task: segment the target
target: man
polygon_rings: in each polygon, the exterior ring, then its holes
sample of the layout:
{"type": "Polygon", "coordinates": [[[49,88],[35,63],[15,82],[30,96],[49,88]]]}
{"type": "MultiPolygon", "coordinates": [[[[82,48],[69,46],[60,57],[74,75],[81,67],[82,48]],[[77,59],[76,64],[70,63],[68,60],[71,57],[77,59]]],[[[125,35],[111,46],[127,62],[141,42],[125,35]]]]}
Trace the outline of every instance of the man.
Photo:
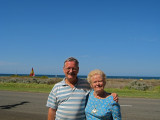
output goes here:
{"type": "MultiPolygon", "coordinates": [[[[49,107],[48,114],[48,120],[57,120],[61,119],[76,120],[84,120],[85,118],[85,107],[87,99],[87,96],[90,90],[90,86],[88,82],[86,80],[77,78],[77,75],[79,71],[79,64],[78,60],[72,57],[69,57],[64,63],[63,71],[65,75],[65,78],[60,82],[56,84],[55,85],[50,93],[48,97],[47,105],[45,106],[49,107]]],[[[114,95],[117,100],[116,94],[114,94],[114,95]]]]}

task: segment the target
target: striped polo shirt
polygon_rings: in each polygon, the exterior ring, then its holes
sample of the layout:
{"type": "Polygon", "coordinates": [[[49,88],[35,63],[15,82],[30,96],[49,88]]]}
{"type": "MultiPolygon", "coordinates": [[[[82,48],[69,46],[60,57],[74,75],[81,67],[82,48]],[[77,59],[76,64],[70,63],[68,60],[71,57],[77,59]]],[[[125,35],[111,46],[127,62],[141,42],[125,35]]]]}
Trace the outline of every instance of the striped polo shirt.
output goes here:
{"type": "Polygon", "coordinates": [[[90,86],[88,82],[87,81],[83,79],[79,79],[74,88],[72,88],[68,85],[65,82],[65,78],[60,82],[56,84],[55,85],[51,91],[48,97],[47,105],[45,106],[55,109],[57,109],[56,114],[56,120],[64,119],[67,120],[84,120],[85,118],[85,111],[86,97],[88,94],[90,90],[90,86]]]}

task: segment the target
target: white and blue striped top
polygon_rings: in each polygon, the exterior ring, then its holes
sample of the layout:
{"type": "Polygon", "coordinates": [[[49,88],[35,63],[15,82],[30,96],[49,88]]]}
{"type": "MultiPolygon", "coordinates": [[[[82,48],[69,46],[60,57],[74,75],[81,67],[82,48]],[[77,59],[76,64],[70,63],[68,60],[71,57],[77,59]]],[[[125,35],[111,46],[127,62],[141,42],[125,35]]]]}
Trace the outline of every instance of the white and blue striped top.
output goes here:
{"type": "Polygon", "coordinates": [[[65,83],[65,79],[62,79],[64,80],[56,84],[55,85],[50,93],[48,97],[47,105],[45,106],[50,107],[54,109],[57,109],[56,114],[56,120],[62,119],[69,120],[84,120],[85,118],[85,111],[86,97],[88,94],[90,90],[90,86],[88,82],[86,80],[82,79],[78,79],[78,81],[74,88],[72,88],[68,85],[65,83]]]}

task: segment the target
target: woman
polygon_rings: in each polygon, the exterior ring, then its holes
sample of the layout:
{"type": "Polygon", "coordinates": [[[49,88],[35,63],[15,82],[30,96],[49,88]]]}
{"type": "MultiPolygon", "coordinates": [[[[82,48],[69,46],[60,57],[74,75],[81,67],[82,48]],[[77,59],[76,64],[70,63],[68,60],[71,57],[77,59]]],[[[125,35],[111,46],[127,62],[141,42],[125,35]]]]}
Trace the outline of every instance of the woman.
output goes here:
{"type": "Polygon", "coordinates": [[[121,116],[120,107],[118,103],[113,100],[113,96],[104,91],[104,87],[106,83],[105,78],[106,80],[106,76],[103,71],[99,70],[94,70],[90,72],[87,79],[91,86],[92,89],[94,89],[90,92],[87,104],[85,109],[86,119],[89,120],[89,119],[93,120],[97,119],[98,120],[121,120],[121,116]]]}

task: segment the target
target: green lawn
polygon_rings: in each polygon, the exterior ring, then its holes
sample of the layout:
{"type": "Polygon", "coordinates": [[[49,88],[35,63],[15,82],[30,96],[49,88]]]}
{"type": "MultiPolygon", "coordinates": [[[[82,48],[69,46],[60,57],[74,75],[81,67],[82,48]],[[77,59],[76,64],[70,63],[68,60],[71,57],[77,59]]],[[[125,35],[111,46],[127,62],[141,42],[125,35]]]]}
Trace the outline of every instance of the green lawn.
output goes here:
{"type": "Polygon", "coordinates": [[[157,86],[155,89],[151,90],[143,91],[137,90],[123,89],[104,89],[108,92],[112,92],[113,94],[113,92],[117,93],[120,97],[132,97],[143,98],[147,98],[160,99],[160,89],[159,91],[160,86],[157,86]]]}
{"type": "MultiPolygon", "coordinates": [[[[37,84],[33,83],[32,84],[18,83],[0,83],[0,90],[18,91],[29,92],[36,92],[49,93],[54,85],[41,84],[37,84]]],[[[160,99],[160,86],[155,87],[153,90],[141,91],[137,90],[121,89],[116,89],[112,88],[108,89],[104,89],[108,92],[112,92],[112,93],[114,92],[118,94],[120,98],[121,97],[136,97],[147,98],[151,98],[160,99]]]]}
{"type": "Polygon", "coordinates": [[[30,92],[36,92],[49,93],[54,85],[41,84],[31,83],[33,84],[18,83],[0,83],[0,90],[6,90],[15,91],[30,92]]]}

